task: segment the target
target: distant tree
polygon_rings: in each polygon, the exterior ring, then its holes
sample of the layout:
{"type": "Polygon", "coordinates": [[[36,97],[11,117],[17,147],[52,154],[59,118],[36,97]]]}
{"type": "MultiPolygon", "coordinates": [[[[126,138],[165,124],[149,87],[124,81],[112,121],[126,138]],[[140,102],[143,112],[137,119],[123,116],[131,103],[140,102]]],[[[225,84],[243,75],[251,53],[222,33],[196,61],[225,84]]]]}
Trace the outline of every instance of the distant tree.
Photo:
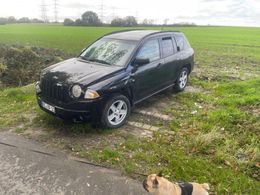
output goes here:
{"type": "Polygon", "coordinates": [[[7,18],[7,23],[16,23],[16,20],[14,16],[11,16],[7,18]]]}
{"type": "Polygon", "coordinates": [[[35,18],[30,21],[33,23],[43,23],[45,22],[36,18],[35,18]]]}
{"type": "Polygon", "coordinates": [[[148,19],[144,19],[141,24],[142,25],[147,26],[145,25],[149,25],[149,23],[148,19]]]}
{"type": "Polygon", "coordinates": [[[80,19],[76,19],[74,24],[77,26],[82,26],[83,24],[82,25],[82,20],[80,19]]]}
{"type": "Polygon", "coordinates": [[[146,26],[153,25],[154,24],[154,20],[150,19],[144,19],[142,23],[141,24],[141,25],[146,26]]]}
{"type": "Polygon", "coordinates": [[[100,25],[101,23],[100,19],[99,19],[97,14],[95,12],[91,11],[89,11],[85,12],[82,16],[82,25],[95,25],[93,26],[97,25],[100,25]]]}
{"type": "Polygon", "coordinates": [[[1,16],[0,21],[0,25],[3,25],[7,23],[7,19],[6,18],[2,18],[1,16]]]}
{"type": "Polygon", "coordinates": [[[137,26],[137,22],[135,18],[132,16],[128,16],[123,19],[121,18],[116,18],[111,21],[111,26],[137,26]]]}
{"type": "Polygon", "coordinates": [[[121,18],[116,18],[111,21],[111,26],[125,26],[126,24],[125,25],[125,20],[121,18]]]}
{"type": "Polygon", "coordinates": [[[63,25],[64,24],[66,26],[73,26],[74,25],[74,21],[68,18],[64,19],[63,25]]]}
{"type": "Polygon", "coordinates": [[[137,22],[134,16],[129,16],[125,17],[124,21],[125,19],[125,25],[128,26],[137,26],[137,22]]]}
{"type": "Polygon", "coordinates": [[[19,23],[30,23],[32,21],[27,17],[23,17],[19,19],[18,22],[19,23]]]}

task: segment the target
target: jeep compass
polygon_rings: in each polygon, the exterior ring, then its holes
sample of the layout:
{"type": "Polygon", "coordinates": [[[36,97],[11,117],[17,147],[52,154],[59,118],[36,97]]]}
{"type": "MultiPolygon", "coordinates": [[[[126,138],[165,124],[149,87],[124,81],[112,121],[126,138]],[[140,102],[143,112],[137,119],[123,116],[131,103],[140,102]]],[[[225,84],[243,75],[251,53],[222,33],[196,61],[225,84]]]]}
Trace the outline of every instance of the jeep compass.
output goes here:
{"type": "Polygon", "coordinates": [[[41,109],[47,112],[65,120],[71,119],[76,120],[97,119],[105,126],[111,128],[117,128],[123,125],[126,121],[130,113],[132,107],[138,103],[168,88],[173,87],[178,91],[183,91],[186,86],[189,75],[193,69],[194,65],[194,52],[183,33],[172,31],[135,30],[110,33],[100,38],[82,51],[78,57],[67,60],[51,66],[45,69],[41,72],[40,79],[36,84],[36,92],[38,103],[41,109]]]}

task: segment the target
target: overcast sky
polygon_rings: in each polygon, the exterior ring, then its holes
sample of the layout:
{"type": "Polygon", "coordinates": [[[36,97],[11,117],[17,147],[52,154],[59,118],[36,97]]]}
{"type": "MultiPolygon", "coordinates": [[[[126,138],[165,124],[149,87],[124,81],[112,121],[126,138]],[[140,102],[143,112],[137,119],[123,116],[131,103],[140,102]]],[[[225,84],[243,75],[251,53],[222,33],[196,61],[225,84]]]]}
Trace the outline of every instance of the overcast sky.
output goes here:
{"type": "MultiPolygon", "coordinates": [[[[98,13],[101,18],[102,14],[102,3],[103,5],[103,20],[108,22],[116,16],[123,17],[129,15],[136,16],[140,23],[145,18],[153,20],[157,23],[163,23],[165,19],[169,19],[168,23],[179,22],[185,22],[194,23],[202,25],[208,25],[206,24],[217,25],[248,26],[260,26],[260,0],[130,0],[126,1],[122,0],[57,0],[59,5],[59,19],[61,22],[64,18],[69,17],[74,19],[79,18],[84,11],[92,10],[98,13]]],[[[41,18],[41,12],[40,5],[42,4],[42,0],[0,0],[0,17],[13,16],[17,18],[25,16],[31,18],[41,18]]],[[[50,21],[54,19],[54,0],[45,0],[45,4],[47,5],[47,15],[50,21]]]]}

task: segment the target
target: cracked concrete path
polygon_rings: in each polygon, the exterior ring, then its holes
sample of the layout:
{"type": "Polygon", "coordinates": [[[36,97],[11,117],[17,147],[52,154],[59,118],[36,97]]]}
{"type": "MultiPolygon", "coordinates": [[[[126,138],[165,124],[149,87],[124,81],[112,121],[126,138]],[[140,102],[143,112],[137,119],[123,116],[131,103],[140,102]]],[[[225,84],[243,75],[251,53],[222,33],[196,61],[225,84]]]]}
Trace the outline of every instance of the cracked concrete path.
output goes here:
{"type": "Polygon", "coordinates": [[[38,143],[10,133],[4,132],[0,132],[0,194],[10,195],[33,194],[60,194],[105,195],[139,195],[146,194],[142,187],[141,183],[132,179],[122,176],[117,171],[98,167],[77,162],[72,160],[68,160],[65,154],[57,150],[44,147],[38,143]]]}

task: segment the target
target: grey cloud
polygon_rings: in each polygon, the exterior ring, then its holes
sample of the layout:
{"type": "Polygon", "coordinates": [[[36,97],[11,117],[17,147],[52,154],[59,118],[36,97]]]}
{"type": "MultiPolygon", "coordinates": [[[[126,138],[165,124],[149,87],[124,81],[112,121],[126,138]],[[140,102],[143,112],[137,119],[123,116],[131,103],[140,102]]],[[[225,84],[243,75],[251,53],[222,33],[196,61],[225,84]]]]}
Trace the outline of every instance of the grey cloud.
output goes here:
{"type": "MultiPolygon", "coordinates": [[[[247,24],[252,24],[260,25],[260,14],[259,10],[254,7],[250,6],[246,1],[240,0],[230,0],[227,5],[228,11],[216,10],[213,8],[209,8],[200,10],[197,15],[193,16],[187,16],[185,15],[177,17],[176,19],[180,20],[191,21],[205,21],[203,22],[209,21],[209,23],[213,21],[231,21],[228,23],[231,23],[235,21],[240,21],[247,24]]],[[[202,2],[218,2],[215,0],[202,0],[202,2]]]]}
{"type": "Polygon", "coordinates": [[[228,0],[201,0],[201,2],[211,3],[214,2],[221,2],[225,1],[226,2],[228,0]]]}
{"type": "Polygon", "coordinates": [[[63,6],[68,8],[72,8],[76,9],[81,8],[90,8],[97,7],[97,5],[93,5],[85,3],[67,3],[69,4],[64,4],[63,6]]]}

